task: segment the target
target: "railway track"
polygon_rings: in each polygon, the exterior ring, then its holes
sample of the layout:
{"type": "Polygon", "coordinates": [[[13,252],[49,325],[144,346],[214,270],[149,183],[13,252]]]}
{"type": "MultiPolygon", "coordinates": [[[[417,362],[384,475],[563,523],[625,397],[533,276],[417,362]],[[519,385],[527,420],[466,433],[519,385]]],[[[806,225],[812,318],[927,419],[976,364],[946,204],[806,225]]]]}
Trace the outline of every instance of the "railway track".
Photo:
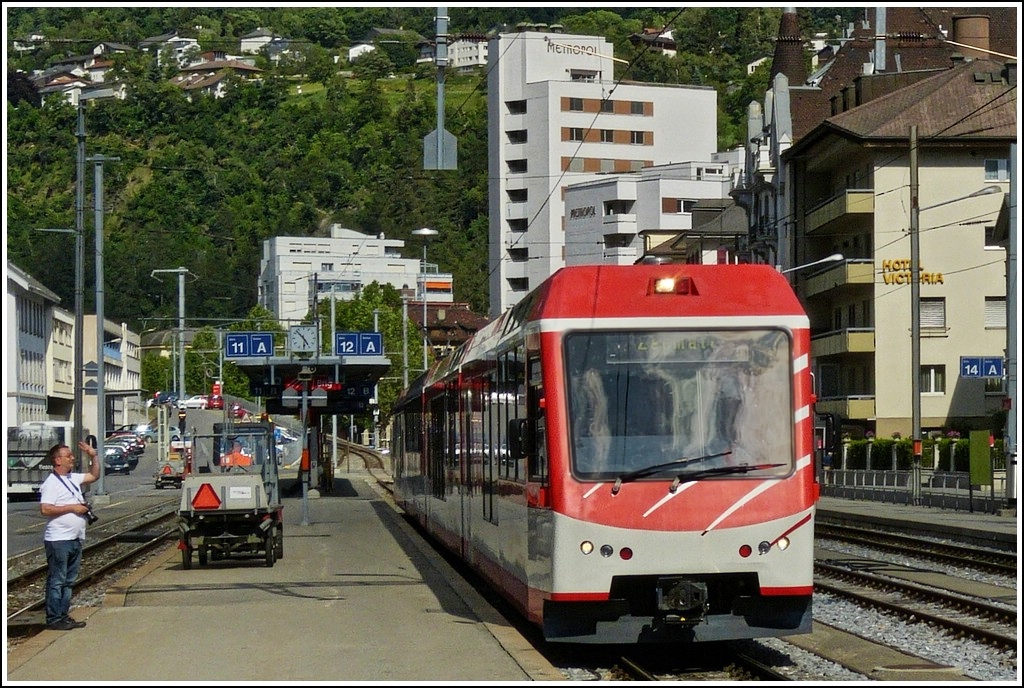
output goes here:
{"type": "Polygon", "coordinates": [[[815,590],[849,599],[860,605],[870,606],[897,614],[911,622],[929,624],[957,637],[971,637],[997,648],[1007,649],[1017,647],[1016,629],[1017,609],[914,582],[868,572],[852,570],[841,564],[815,562],[815,590]]]}
{"type": "Polygon", "coordinates": [[[970,569],[1013,576],[1017,573],[1017,552],[1002,551],[942,541],[929,540],[918,534],[906,535],[853,526],[817,522],[815,526],[815,540],[832,540],[900,554],[912,554],[918,558],[970,569]]]}
{"type": "MultiPolygon", "coordinates": [[[[176,498],[140,510],[90,528],[89,539],[83,549],[81,570],[75,588],[76,597],[82,595],[92,586],[107,585],[120,574],[138,565],[140,558],[173,540],[177,533],[175,518],[178,502],[176,498]]],[[[42,629],[38,612],[45,607],[45,584],[47,569],[44,547],[39,547],[8,559],[7,580],[7,636],[30,635],[42,629]]]]}

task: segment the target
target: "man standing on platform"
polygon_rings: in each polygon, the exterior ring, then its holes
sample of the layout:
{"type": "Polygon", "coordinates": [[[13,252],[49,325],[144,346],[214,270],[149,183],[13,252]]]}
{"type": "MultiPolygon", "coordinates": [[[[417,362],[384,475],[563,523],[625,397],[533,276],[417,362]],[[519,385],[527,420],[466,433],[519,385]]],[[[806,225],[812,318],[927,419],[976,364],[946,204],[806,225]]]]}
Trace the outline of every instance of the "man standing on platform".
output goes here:
{"type": "Polygon", "coordinates": [[[40,513],[48,519],[44,532],[44,544],[48,567],[45,597],[46,622],[48,629],[67,630],[84,627],[86,622],[73,620],[69,615],[73,588],[78,576],[82,555],[82,544],[85,540],[87,524],[95,519],[82,489],[100,478],[100,465],[96,451],[88,442],[80,441],[77,446],[89,457],[89,473],[74,473],[75,459],[71,449],[65,444],[54,445],[48,452],[48,458],[53,466],[53,471],[43,482],[40,489],[40,513]]]}

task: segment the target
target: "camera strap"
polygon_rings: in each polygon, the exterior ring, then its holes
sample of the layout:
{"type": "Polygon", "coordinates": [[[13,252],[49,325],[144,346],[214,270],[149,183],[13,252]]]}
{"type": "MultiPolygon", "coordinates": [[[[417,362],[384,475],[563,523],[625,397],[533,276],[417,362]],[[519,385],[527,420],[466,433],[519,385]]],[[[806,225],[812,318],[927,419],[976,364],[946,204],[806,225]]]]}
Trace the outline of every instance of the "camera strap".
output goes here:
{"type": "Polygon", "coordinates": [[[70,480],[66,482],[60,474],[54,472],[54,474],[58,479],[72,495],[73,497],[77,497],[81,503],[85,504],[84,495],[79,487],[74,482],[70,480]]]}

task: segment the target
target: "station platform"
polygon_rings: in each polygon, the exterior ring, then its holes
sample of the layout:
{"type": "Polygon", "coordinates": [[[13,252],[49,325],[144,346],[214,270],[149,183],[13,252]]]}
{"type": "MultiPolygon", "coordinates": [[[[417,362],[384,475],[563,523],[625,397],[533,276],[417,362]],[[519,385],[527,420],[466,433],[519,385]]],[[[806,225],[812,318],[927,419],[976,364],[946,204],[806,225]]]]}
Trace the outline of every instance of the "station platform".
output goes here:
{"type": "Polygon", "coordinates": [[[818,501],[817,515],[818,521],[853,519],[870,524],[925,534],[938,538],[955,536],[969,540],[974,544],[989,546],[996,549],[1016,551],[1019,538],[1019,517],[1015,511],[1004,511],[995,514],[983,512],[945,509],[823,496],[818,501]]]}
{"type": "Polygon", "coordinates": [[[364,469],[336,474],[332,492],[315,498],[285,498],[284,557],[268,568],[261,558],[221,560],[183,570],[180,552],[173,548],[107,592],[102,608],[73,607],[71,615],[88,626],[70,631],[46,630],[8,650],[5,685],[32,682],[165,682],[177,685],[194,682],[356,682],[491,681],[504,683],[565,678],[545,660],[416,534],[364,469]]]}
{"type": "MultiPolygon", "coordinates": [[[[7,652],[5,684],[48,682],[262,682],[485,682],[566,681],[565,677],[531,646],[404,521],[378,483],[388,478],[355,465],[336,471],[333,492],[304,500],[296,496],[285,497],[285,556],[269,569],[260,558],[217,561],[183,570],[179,550],[171,549],[107,591],[102,608],[73,607],[73,617],[89,622],[85,628],[65,632],[48,630],[15,646],[7,652]]],[[[1016,515],[979,513],[824,497],[817,503],[820,520],[851,518],[908,531],[971,533],[998,548],[1016,550],[1019,523],[1016,515]]],[[[282,493],[300,496],[294,471],[282,470],[282,493]]]]}

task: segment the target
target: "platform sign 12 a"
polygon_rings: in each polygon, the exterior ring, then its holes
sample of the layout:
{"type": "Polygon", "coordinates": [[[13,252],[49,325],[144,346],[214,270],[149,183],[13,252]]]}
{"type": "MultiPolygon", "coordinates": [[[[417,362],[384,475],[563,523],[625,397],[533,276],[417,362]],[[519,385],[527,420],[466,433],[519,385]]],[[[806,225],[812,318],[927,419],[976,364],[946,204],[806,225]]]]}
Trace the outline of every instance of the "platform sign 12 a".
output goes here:
{"type": "Polygon", "coordinates": [[[378,332],[346,332],[335,334],[335,355],[342,356],[383,356],[382,334],[378,332]]]}

